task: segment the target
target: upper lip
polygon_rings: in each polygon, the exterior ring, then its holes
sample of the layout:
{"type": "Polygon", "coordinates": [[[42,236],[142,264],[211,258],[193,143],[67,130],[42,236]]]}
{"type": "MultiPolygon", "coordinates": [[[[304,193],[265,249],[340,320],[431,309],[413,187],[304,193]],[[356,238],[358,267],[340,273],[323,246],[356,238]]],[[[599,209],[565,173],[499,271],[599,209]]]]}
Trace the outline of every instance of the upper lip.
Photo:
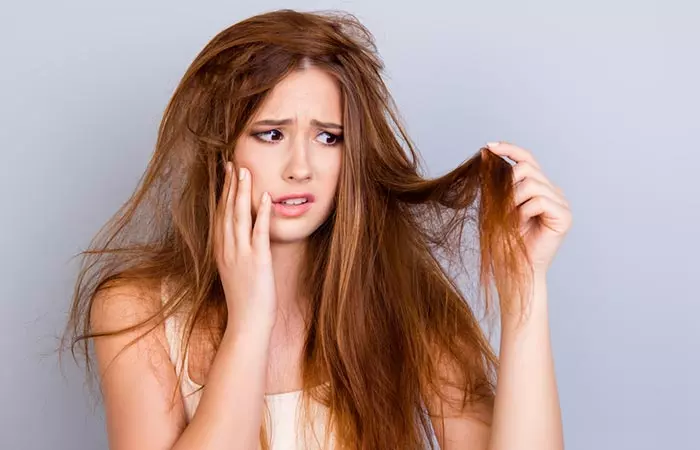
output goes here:
{"type": "Polygon", "coordinates": [[[273,199],[273,203],[279,203],[283,201],[291,199],[306,198],[307,202],[312,202],[316,199],[315,198],[312,194],[308,193],[291,193],[293,194],[288,194],[277,197],[273,199]]]}

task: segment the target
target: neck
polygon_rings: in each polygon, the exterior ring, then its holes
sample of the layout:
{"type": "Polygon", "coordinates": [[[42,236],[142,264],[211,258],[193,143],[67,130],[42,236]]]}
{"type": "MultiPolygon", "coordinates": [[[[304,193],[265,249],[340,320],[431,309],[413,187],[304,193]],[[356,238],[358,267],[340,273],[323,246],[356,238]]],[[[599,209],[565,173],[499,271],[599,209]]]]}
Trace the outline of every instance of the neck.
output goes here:
{"type": "Polygon", "coordinates": [[[270,247],[275,280],[277,299],[277,322],[287,322],[299,318],[303,318],[301,303],[298,293],[298,276],[301,268],[302,258],[306,245],[306,241],[282,242],[271,242],[270,247]]]}

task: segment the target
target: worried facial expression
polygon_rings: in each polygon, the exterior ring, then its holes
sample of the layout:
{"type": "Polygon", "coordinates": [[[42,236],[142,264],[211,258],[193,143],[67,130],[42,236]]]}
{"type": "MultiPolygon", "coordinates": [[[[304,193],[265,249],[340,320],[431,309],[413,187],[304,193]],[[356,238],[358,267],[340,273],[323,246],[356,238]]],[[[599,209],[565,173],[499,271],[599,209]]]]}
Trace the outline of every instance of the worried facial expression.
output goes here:
{"type": "Polygon", "coordinates": [[[234,156],[235,166],[249,169],[252,182],[252,195],[251,202],[254,218],[260,204],[262,192],[268,191],[272,197],[273,207],[270,225],[270,241],[291,242],[305,239],[324,222],[332,210],[341,166],[343,146],[343,113],[341,92],[337,80],[319,68],[312,67],[293,72],[278,83],[267,97],[237,141],[234,156]]]}

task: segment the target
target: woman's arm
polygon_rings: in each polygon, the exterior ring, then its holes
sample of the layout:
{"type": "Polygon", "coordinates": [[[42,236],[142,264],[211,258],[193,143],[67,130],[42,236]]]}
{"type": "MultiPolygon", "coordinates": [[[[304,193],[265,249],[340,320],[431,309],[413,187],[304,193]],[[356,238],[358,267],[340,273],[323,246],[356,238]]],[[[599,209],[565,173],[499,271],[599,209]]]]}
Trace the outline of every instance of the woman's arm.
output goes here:
{"type": "MultiPolygon", "coordinates": [[[[109,338],[99,338],[95,343],[101,373],[110,366],[113,373],[103,376],[102,381],[112,450],[153,449],[249,450],[258,447],[267,369],[269,344],[276,313],[276,294],[269,242],[269,227],[271,211],[270,196],[265,192],[253,227],[251,212],[251,178],[247,170],[242,168],[238,180],[233,174],[233,164],[228,161],[221,198],[217,205],[214,238],[216,261],[225,294],[228,314],[228,324],[211,366],[196,413],[188,426],[184,428],[181,398],[176,412],[169,411],[169,401],[176,385],[175,369],[169,361],[163,327],[119,353],[142,330],[109,338]]],[[[104,297],[98,294],[93,312],[93,330],[118,330],[134,325],[157,313],[161,305],[159,295],[144,295],[152,301],[138,302],[138,296],[127,287],[121,286],[118,291],[104,297]]]]}
{"type": "Polygon", "coordinates": [[[501,308],[501,336],[498,375],[492,419],[489,426],[487,414],[478,415],[477,410],[486,410],[487,405],[474,406],[472,411],[455,411],[459,418],[445,420],[445,442],[440,442],[442,449],[531,450],[563,450],[563,434],[549,331],[546,273],[559,247],[572,225],[572,214],[562,190],[547,178],[531,152],[507,142],[487,143],[488,148],[497,155],[508,157],[516,163],[513,167],[514,200],[520,223],[521,236],[526,247],[528,260],[532,269],[532,279],[527,280],[526,299],[519,298],[509,299],[509,308],[501,308]],[[517,305],[528,305],[523,316],[517,305]]]}
{"type": "MultiPolygon", "coordinates": [[[[182,398],[177,389],[177,378],[174,366],[170,362],[163,324],[139,339],[149,328],[145,326],[113,336],[98,337],[94,339],[94,351],[105,413],[105,421],[109,447],[112,450],[131,450],[135,449],[162,450],[171,449],[186,425],[182,398]],[[128,345],[133,339],[138,339],[133,345],[128,345]],[[177,394],[172,405],[173,392],[177,394]]],[[[136,325],[157,312],[159,308],[156,286],[139,286],[131,284],[103,289],[96,294],[90,313],[91,331],[95,333],[119,330],[136,325]]]]}
{"type": "Polygon", "coordinates": [[[564,449],[560,409],[549,333],[546,278],[544,274],[536,274],[532,286],[528,309],[522,323],[518,324],[519,318],[512,314],[502,314],[501,321],[500,361],[491,435],[488,450],[517,450],[521,449],[556,450],[564,449]]]}
{"type": "Polygon", "coordinates": [[[563,449],[563,434],[549,331],[548,312],[547,272],[573,221],[569,204],[561,188],[552,183],[543,172],[539,163],[530,151],[507,142],[487,143],[488,148],[497,155],[508,157],[516,163],[513,167],[514,199],[523,240],[532,272],[532,278],[527,281],[528,299],[514,299],[510,304],[510,313],[501,314],[500,364],[497,385],[492,434],[488,450],[514,450],[521,449],[554,450],[563,449]],[[528,305],[523,315],[513,305],[528,305]]]}
{"type": "MultiPolygon", "coordinates": [[[[109,448],[113,450],[181,450],[252,449],[258,446],[266,374],[269,334],[264,326],[255,331],[233,333],[227,330],[213,361],[197,411],[190,424],[186,426],[183,404],[177,385],[175,369],[170,360],[162,324],[130,347],[126,345],[151,327],[147,326],[120,335],[95,338],[95,350],[104,402],[109,448]],[[173,392],[177,393],[175,405],[171,407],[173,392]]],[[[121,286],[101,291],[96,297],[91,316],[93,331],[115,330],[136,324],[158,311],[160,298],[134,286],[121,286]]]]}
{"type": "Polygon", "coordinates": [[[247,450],[258,448],[259,436],[261,426],[270,334],[268,328],[252,327],[246,331],[233,331],[229,328],[225,331],[222,341],[208,375],[207,385],[193,419],[172,450],[206,449],[247,450]]]}

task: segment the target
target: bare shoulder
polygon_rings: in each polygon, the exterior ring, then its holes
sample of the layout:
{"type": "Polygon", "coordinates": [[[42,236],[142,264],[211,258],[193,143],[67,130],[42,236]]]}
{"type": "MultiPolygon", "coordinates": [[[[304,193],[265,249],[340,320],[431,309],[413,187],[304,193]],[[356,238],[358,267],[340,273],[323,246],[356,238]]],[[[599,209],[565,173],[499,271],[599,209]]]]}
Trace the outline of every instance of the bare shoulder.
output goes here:
{"type": "Polygon", "coordinates": [[[90,323],[92,332],[100,333],[113,331],[136,325],[159,312],[161,308],[160,283],[153,281],[118,281],[101,287],[95,295],[90,312],[90,323]]]}
{"type": "Polygon", "coordinates": [[[181,398],[177,392],[177,378],[174,366],[170,361],[164,328],[159,316],[161,305],[160,282],[119,282],[104,287],[96,293],[90,312],[91,332],[100,335],[94,338],[95,356],[105,408],[108,437],[111,449],[148,448],[167,448],[174,443],[184,427],[184,412],[181,398]]]}

